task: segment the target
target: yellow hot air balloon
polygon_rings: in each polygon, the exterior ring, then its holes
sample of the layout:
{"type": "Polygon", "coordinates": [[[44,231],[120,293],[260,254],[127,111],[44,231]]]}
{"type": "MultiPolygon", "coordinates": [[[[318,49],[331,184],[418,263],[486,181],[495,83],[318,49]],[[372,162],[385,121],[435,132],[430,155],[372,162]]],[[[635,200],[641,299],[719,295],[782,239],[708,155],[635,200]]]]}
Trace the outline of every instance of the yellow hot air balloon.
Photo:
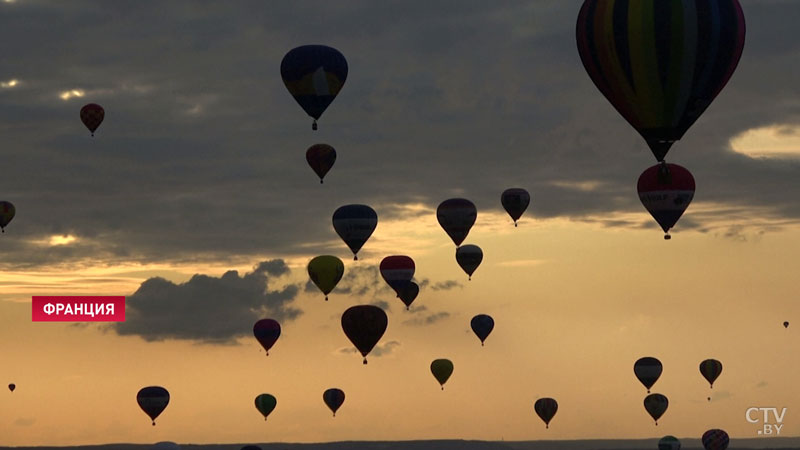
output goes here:
{"type": "Polygon", "coordinates": [[[432,373],[436,379],[440,384],[443,391],[445,386],[443,386],[452,374],[454,367],[453,363],[447,359],[435,359],[431,364],[430,368],[432,373]]]}
{"type": "Polygon", "coordinates": [[[329,255],[323,255],[313,258],[308,265],[308,272],[311,280],[325,295],[325,300],[328,301],[328,295],[335,287],[342,278],[344,271],[344,263],[337,257],[329,255]]]}

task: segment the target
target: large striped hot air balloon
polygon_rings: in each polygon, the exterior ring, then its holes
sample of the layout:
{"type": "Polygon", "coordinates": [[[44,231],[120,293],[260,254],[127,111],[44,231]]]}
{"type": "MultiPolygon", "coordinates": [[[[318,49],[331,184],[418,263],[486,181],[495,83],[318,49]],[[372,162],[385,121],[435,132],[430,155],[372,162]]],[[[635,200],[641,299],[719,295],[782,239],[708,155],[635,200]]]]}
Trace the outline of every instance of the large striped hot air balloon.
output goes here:
{"type": "Polygon", "coordinates": [[[686,1],[664,0],[585,0],[579,14],[576,29],[577,46],[584,66],[595,85],[624,118],[643,136],[657,160],[662,161],[673,143],[680,139],[711,103],[732,76],[742,53],[745,37],[745,19],[738,0],[698,0],[686,1]]]}

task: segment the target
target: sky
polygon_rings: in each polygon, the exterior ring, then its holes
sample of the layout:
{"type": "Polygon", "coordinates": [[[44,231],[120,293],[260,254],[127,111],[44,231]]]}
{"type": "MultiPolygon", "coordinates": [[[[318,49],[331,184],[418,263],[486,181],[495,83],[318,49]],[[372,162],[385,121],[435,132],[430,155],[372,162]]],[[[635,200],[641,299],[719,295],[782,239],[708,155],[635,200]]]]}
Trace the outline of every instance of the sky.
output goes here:
{"type": "Polygon", "coordinates": [[[694,199],[668,240],[637,198],[638,174],[656,162],[643,140],[597,90],[581,64],[574,38],[579,0],[419,2],[71,1],[0,1],[0,150],[4,167],[0,196],[17,207],[0,243],[0,382],[17,384],[15,392],[0,392],[0,445],[80,445],[104,443],[389,440],[436,439],[637,439],[671,435],[697,437],[710,428],[724,428],[732,437],[754,438],[760,426],[744,419],[748,407],[788,408],[781,435],[800,436],[797,346],[800,311],[794,299],[800,232],[800,41],[794,37],[800,4],[793,0],[741,0],[747,24],[746,46],[735,74],[714,102],[666,157],[692,171],[697,185],[694,199]],[[343,89],[312,132],[311,121],[284,87],[278,67],[287,50],[309,43],[335,46],[347,58],[349,73],[343,89]],[[125,295],[125,323],[43,323],[30,320],[33,295],[125,295]],[[454,260],[455,246],[435,220],[436,205],[451,197],[468,197],[478,208],[477,220],[465,243],[480,245],[485,258],[470,282],[454,260]],[[340,314],[355,304],[377,304],[386,310],[390,325],[365,366],[341,329],[340,314]],[[331,225],[332,211],[351,202],[370,205],[379,214],[378,226],[355,260],[331,225]],[[413,257],[421,293],[408,312],[378,274],[378,263],[388,254],[413,257]],[[669,397],[669,408],[656,427],[642,405],[646,390],[633,375],[633,363],[643,355],[660,358],[665,371],[652,390],[669,397]],[[333,254],[345,261],[345,276],[327,302],[309,281],[306,266],[312,257],[333,254]],[[154,427],[135,402],[136,391],[151,384],[168,388],[172,399],[154,427]],[[305,149],[318,142],[335,146],[338,158],[322,185],[305,161],[305,149]],[[516,227],[500,205],[500,193],[519,186],[531,192],[531,204],[516,227]],[[280,320],[283,332],[267,358],[252,334],[252,323],[266,316],[280,320]],[[107,113],[93,139],[78,118],[81,105],[100,103],[107,113]],[[468,326],[472,315],[490,313],[497,325],[483,348],[468,326]],[[532,410],[535,399],[555,397],[560,407],[548,430],[532,410]],[[443,392],[429,371],[431,360],[449,357],[456,367],[443,392]],[[341,387],[347,398],[334,419],[321,400],[324,389],[341,387]],[[723,371],[712,390],[697,365],[709,357],[722,361],[723,371]],[[265,423],[252,402],[261,392],[275,395],[278,405],[265,423]]]}

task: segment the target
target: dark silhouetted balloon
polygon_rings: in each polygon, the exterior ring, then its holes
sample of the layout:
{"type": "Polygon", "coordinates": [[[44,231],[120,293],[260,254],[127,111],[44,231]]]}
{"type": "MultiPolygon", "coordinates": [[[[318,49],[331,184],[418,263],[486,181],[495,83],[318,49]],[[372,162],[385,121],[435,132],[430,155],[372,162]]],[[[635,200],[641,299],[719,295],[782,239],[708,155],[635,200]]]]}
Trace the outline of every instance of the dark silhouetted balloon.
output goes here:
{"type": "Polygon", "coordinates": [[[336,286],[343,276],[344,272],[344,264],[338,257],[330,255],[323,255],[313,258],[308,264],[307,269],[310,279],[325,295],[325,300],[328,300],[328,295],[336,286]]]}
{"type": "Polygon", "coordinates": [[[514,226],[517,227],[517,222],[529,205],[530,201],[530,195],[525,189],[519,188],[511,188],[504,191],[501,195],[501,203],[505,210],[514,221],[514,226]]]}
{"type": "MultiPolygon", "coordinates": [[[[699,364],[699,369],[704,378],[710,383],[710,388],[713,388],[714,381],[718,378],[722,371],[722,364],[718,360],[712,359],[706,359],[699,364]]],[[[712,397],[708,397],[709,402],[712,397]]]]}
{"type": "Polygon", "coordinates": [[[322,45],[304,45],[291,50],[283,57],[280,70],[284,84],[294,98],[308,115],[314,119],[312,126],[313,131],[317,129],[317,121],[341,90],[346,80],[348,72],[348,67],[345,57],[336,49],[322,45]]]}
{"type": "Polygon", "coordinates": [[[430,368],[431,372],[440,385],[442,390],[444,390],[444,385],[453,373],[454,367],[453,363],[447,359],[437,359],[431,362],[430,368]]]}
{"type": "Polygon", "coordinates": [[[169,393],[165,388],[158,386],[149,386],[141,389],[137,394],[136,399],[139,406],[152,420],[152,425],[155,425],[155,419],[162,413],[169,403],[170,397],[169,393]]]}
{"type": "Polygon", "coordinates": [[[650,389],[658,379],[662,372],[662,364],[658,359],[651,357],[644,357],[637,360],[634,365],[634,373],[636,377],[646,388],[648,393],[650,393],[650,389]]]}
{"type": "Polygon", "coordinates": [[[658,450],[680,450],[681,446],[680,441],[674,436],[669,435],[661,438],[658,443],[658,450]]]}
{"type": "Polygon", "coordinates": [[[259,412],[263,415],[265,421],[267,420],[267,416],[275,409],[277,402],[276,398],[272,394],[262,393],[255,398],[255,406],[259,412]]]}
{"type": "Polygon", "coordinates": [[[326,390],[323,394],[323,400],[325,403],[333,413],[334,418],[337,411],[343,403],[345,399],[345,394],[341,389],[335,388],[331,388],[326,390]]]}
{"type": "Polygon", "coordinates": [[[4,229],[15,216],[15,208],[13,204],[7,201],[0,201],[0,231],[4,232],[4,229]]]}
{"type": "Polygon", "coordinates": [[[417,297],[420,291],[419,285],[413,281],[407,281],[409,282],[400,283],[397,290],[398,296],[405,305],[407,310],[417,297]]]}
{"type": "Polygon", "coordinates": [[[456,249],[456,260],[459,265],[468,275],[468,279],[471,280],[471,276],[479,266],[481,264],[483,257],[483,253],[480,247],[476,245],[469,244],[461,246],[456,249]]]}
{"type": "Polygon", "coordinates": [[[675,164],[660,163],[647,169],[640,176],[638,182],[638,190],[640,201],[662,228],[665,233],[664,239],[671,239],[668,230],[674,226],[691,202],[695,191],[695,180],[688,170],[675,164]]]}
{"type": "Polygon", "coordinates": [[[484,314],[480,314],[472,317],[470,324],[472,329],[475,334],[480,340],[483,347],[484,341],[489,335],[492,331],[494,327],[494,321],[492,317],[488,315],[484,314]]]}
{"type": "Polygon", "coordinates": [[[788,328],[789,324],[788,320],[787,322],[786,320],[783,324],[784,327],[787,328],[788,328]]]}
{"type": "Polygon", "coordinates": [[[15,390],[16,386],[14,383],[10,383],[8,386],[8,388],[12,393],[15,390]]]}
{"type": "Polygon", "coordinates": [[[728,434],[724,431],[720,429],[710,429],[703,434],[701,440],[705,450],[727,450],[730,441],[728,434]]]}
{"type": "Polygon", "coordinates": [[[374,347],[383,335],[388,325],[388,318],[385,312],[379,307],[372,305],[358,305],[348,308],[343,314],[341,320],[342,329],[346,335],[359,351],[364,358],[362,363],[367,364],[366,356],[374,347]]]}
{"type": "Polygon", "coordinates": [[[648,395],[644,400],[644,406],[646,410],[651,416],[654,420],[657,426],[657,420],[664,414],[667,409],[668,405],[668,400],[666,396],[657,393],[653,393],[648,395]]]}
{"type": "Polygon", "coordinates": [[[577,45],[582,62],[592,81],[613,106],[645,139],[657,160],[662,161],[672,144],[681,138],[706,109],[727,83],[736,68],[743,50],[745,35],[744,15],[737,0],[695,0],[691,1],[651,0],[585,0],[579,14],[576,29],[577,45]]]}
{"type": "Polygon", "coordinates": [[[549,422],[552,420],[558,409],[558,405],[555,399],[551,398],[541,398],[536,401],[534,405],[534,409],[537,415],[543,420],[546,425],[546,428],[549,428],[549,422]]]}
{"type": "Polygon", "coordinates": [[[281,333],[281,329],[280,325],[276,320],[267,318],[269,319],[261,319],[254,324],[253,331],[255,337],[265,350],[267,356],[269,355],[268,350],[275,344],[281,333]]]}
{"type": "Polygon", "coordinates": [[[443,201],[437,208],[437,219],[440,225],[450,237],[456,246],[460,246],[468,234],[471,228],[475,223],[477,215],[477,210],[475,206],[471,201],[461,198],[454,198],[443,201]]]}
{"type": "Polygon", "coordinates": [[[104,119],[104,110],[99,104],[89,103],[82,107],[80,111],[80,119],[90,132],[92,136],[104,119]]]}
{"type": "Polygon", "coordinates": [[[366,205],[354,204],[339,207],[334,213],[332,220],[334,229],[354,254],[354,260],[357,260],[357,253],[369,238],[377,226],[378,218],[376,212],[370,207],[366,205]]]}
{"type": "Polygon", "coordinates": [[[315,144],[308,148],[306,152],[306,158],[309,165],[314,171],[320,179],[320,184],[322,184],[324,177],[334,164],[336,159],[336,151],[332,146],[325,144],[315,144]]]}
{"type": "Polygon", "coordinates": [[[379,266],[379,270],[382,277],[393,290],[399,295],[399,288],[406,283],[411,281],[415,272],[415,264],[412,258],[404,255],[394,255],[383,258],[379,266]]]}

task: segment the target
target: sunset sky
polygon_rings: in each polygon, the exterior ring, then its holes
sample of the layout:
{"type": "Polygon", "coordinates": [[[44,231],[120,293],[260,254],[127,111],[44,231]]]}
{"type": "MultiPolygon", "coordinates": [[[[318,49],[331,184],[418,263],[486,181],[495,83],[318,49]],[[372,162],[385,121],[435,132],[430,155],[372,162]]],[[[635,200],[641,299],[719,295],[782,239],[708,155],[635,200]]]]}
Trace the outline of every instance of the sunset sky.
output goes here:
{"type": "Polygon", "coordinates": [[[759,425],[745,421],[747,407],[787,407],[781,436],[800,436],[800,359],[800,308],[796,301],[800,222],[800,41],[795,37],[800,5],[796,0],[740,0],[748,23],[744,54],[728,86],[665,158],[691,170],[697,184],[696,196],[667,242],[635,191],[639,173],[656,162],[642,138],[613,108],[587,76],[576,49],[575,26],[581,0],[417,2],[356,0],[347,2],[73,1],[3,0],[0,5],[0,197],[16,205],[16,215],[0,239],[0,386],[15,382],[16,391],[0,390],[0,446],[136,443],[321,442],[347,440],[477,439],[484,440],[698,437],[709,428],[723,428],[734,438],[756,438],[759,425]],[[305,43],[335,46],[347,59],[350,71],[341,93],[323,115],[317,130],[283,85],[278,67],[286,51],[305,43]],[[32,295],[124,295],[128,299],[125,323],[32,323],[32,295]],[[481,246],[485,258],[470,282],[454,260],[455,246],[436,221],[436,205],[451,197],[468,197],[478,208],[477,222],[464,243],[481,246]],[[371,303],[386,309],[389,327],[365,366],[340,327],[341,314],[350,306],[371,303]],[[356,260],[331,226],[331,215],[340,205],[367,203],[378,213],[378,226],[356,260]],[[378,263],[387,255],[412,256],[422,290],[409,312],[378,274],[378,263]],[[665,371],[652,390],[670,398],[668,409],[656,427],[642,405],[646,390],[633,375],[633,363],[644,355],[661,359],[665,371]],[[333,254],[345,261],[345,276],[328,301],[309,281],[306,266],[312,257],[333,254]],[[154,428],[136,403],[136,391],[151,384],[166,387],[172,398],[154,428]],[[318,142],[333,145],[339,156],[322,186],[305,161],[305,149],[318,142]],[[500,193],[513,186],[528,189],[533,200],[516,228],[500,205],[500,193]],[[253,323],[266,316],[280,320],[283,332],[267,358],[252,334],[253,323]],[[102,104],[107,114],[94,139],[79,120],[79,109],[89,102],[102,104]],[[497,325],[483,348],[469,326],[471,317],[489,313],[497,325]],[[555,397],[560,407],[548,430],[532,409],[536,398],[555,397]],[[434,358],[452,359],[455,369],[443,392],[428,368],[434,358]],[[707,357],[722,361],[723,373],[710,390],[697,367],[707,357]],[[330,387],[342,388],[347,398],[334,419],[321,397],[330,387]],[[275,395],[278,404],[266,423],[252,402],[261,392],[275,395]],[[139,286],[156,277],[163,279],[158,306],[139,286]]]}

